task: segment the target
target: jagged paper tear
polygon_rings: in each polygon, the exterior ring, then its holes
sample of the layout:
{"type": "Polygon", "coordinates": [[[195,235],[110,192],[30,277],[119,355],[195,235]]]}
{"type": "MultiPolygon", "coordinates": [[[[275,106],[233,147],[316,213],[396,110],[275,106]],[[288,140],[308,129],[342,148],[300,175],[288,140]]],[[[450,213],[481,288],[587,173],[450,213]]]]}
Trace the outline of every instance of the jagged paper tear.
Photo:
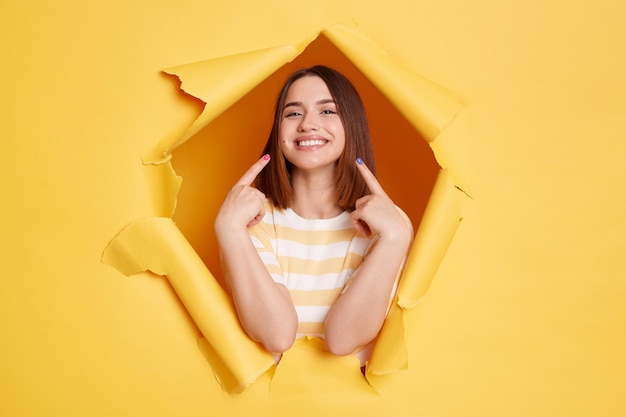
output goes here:
{"type": "MultiPolygon", "coordinates": [[[[205,338],[200,345],[223,388],[230,392],[240,392],[275,364],[273,357],[248,338],[239,323],[231,301],[170,217],[152,217],[133,222],[109,243],[102,257],[103,262],[116,268],[127,276],[146,270],[166,277],[205,338]]],[[[426,292],[461,220],[460,199],[466,196],[454,185],[459,181],[466,182],[460,173],[451,165],[441,170],[414,242],[398,291],[397,298],[383,327],[367,369],[369,376],[384,375],[407,367],[408,358],[403,317],[404,310],[414,307],[426,292]]],[[[424,137],[431,144],[437,160],[455,161],[454,149],[437,138],[465,106],[448,90],[398,65],[351,22],[330,27],[321,32],[360,70],[424,137]]],[[[164,70],[180,78],[182,90],[206,103],[202,113],[179,139],[163,142],[142,156],[147,168],[167,166],[172,175],[165,175],[166,184],[178,183],[170,161],[171,152],[208,124],[267,77],[303,52],[312,39],[297,45],[289,45],[218,58],[164,70]]],[[[170,186],[166,188],[171,195],[162,197],[171,201],[170,208],[175,206],[177,186],[170,186]]],[[[161,195],[163,185],[155,181],[155,195],[161,195]]]]}

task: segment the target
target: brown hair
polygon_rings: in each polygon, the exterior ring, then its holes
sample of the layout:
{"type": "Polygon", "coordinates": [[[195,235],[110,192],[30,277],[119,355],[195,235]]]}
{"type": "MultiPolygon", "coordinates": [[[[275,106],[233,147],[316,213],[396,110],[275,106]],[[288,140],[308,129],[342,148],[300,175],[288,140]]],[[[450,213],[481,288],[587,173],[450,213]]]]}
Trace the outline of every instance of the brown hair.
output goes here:
{"type": "Polygon", "coordinates": [[[337,203],[343,210],[354,210],[356,200],[368,193],[367,185],[357,170],[355,163],[356,158],[360,157],[374,174],[375,164],[364,106],[357,91],[348,79],[336,70],[323,66],[312,66],[314,67],[299,70],[295,72],[288,78],[280,92],[276,104],[273,125],[263,152],[271,156],[272,161],[257,177],[255,185],[260,190],[270,199],[275,206],[286,208],[290,207],[293,196],[293,191],[290,177],[292,166],[281,153],[279,139],[279,129],[282,117],[282,112],[289,88],[297,80],[306,76],[318,76],[325,82],[337,107],[337,111],[345,131],[345,148],[337,163],[336,180],[337,203]]]}

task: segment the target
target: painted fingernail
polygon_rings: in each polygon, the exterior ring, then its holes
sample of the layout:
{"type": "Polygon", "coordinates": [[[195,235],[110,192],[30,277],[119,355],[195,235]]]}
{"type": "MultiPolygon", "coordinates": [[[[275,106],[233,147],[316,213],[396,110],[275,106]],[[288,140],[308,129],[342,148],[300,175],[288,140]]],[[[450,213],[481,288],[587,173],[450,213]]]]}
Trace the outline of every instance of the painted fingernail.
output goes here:
{"type": "Polygon", "coordinates": [[[357,158],[356,161],[360,166],[361,164],[362,166],[363,162],[361,158],[357,158]]]}
{"type": "Polygon", "coordinates": [[[263,155],[262,159],[267,161],[268,160],[270,159],[270,155],[268,154],[264,154],[266,155],[263,155]]]}

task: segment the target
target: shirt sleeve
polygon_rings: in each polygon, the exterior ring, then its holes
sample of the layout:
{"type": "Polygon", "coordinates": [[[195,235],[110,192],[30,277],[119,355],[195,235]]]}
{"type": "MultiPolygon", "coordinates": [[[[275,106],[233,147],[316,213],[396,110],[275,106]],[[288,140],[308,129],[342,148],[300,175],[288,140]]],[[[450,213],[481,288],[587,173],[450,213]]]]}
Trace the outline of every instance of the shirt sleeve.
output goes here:
{"type": "Polygon", "coordinates": [[[406,223],[410,231],[411,236],[411,240],[406,253],[405,254],[401,264],[398,270],[395,280],[391,294],[390,305],[395,297],[399,283],[401,277],[404,270],[409,253],[413,243],[414,235],[414,231],[412,223],[408,216],[403,210],[396,206],[396,207],[402,216],[406,223]]]}
{"type": "MultiPolygon", "coordinates": [[[[387,312],[388,312],[392,302],[395,297],[398,287],[401,275],[402,275],[408,256],[411,247],[413,243],[414,230],[410,219],[403,210],[396,206],[397,209],[405,221],[410,231],[412,238],[407,251],[405,254],[400,266],[398,269],[394,282],[391,293],[388,307],[387,312]]],[[[367,258],[367,256],[372,250],[375,246],[377,241],[377,237],[373,237],[370,242],[364,256],[363,261],[367,258]]],[[[352,282],[353,279],[357,274],[361,267],[361,264],[354,272],[346,284],[341,294],[345,293],[352,282]]]]}
{"type": "Polygon", "coordinates": [[[248,232],[251,240],[273,281],[279,284],[287,285],[287,283],[281,267],[278,261],[276,253],[276,234],[272,219],[271,211],[266,209],[266,214],[263,221],[254,226],[248,228],[248,232]]]}

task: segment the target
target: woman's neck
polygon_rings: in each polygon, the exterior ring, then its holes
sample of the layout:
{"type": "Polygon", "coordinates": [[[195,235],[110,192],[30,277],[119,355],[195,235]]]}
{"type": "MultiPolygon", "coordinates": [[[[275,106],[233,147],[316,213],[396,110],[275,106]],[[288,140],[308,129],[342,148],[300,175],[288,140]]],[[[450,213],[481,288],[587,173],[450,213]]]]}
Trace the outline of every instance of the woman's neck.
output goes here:
{"type": "Polygon", "coordinates": [[[295,169],[291,175],[294,198],[291,207],[300,217],[311,219],[322,219],[335,217],[343,211],[337,204],[336,188],[334,171],[325,170],[321,172],[312,172],[295,169]]]}

